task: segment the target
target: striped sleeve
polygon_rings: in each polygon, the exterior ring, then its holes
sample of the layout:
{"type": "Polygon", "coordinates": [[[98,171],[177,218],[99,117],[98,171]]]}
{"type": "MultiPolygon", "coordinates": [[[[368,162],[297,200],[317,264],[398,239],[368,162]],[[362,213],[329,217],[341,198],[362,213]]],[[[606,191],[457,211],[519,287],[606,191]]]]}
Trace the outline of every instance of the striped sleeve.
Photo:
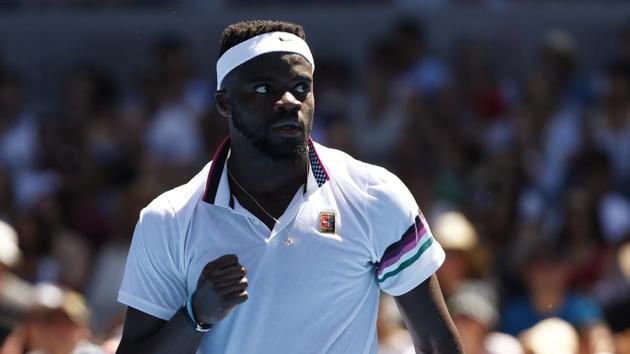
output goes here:
{"type": "Polygon", "coordinates": [[[396,176],[388,172],[380,177],[380,181],[369,188],[370,199],[368,207],[368,217],[370,217],[370,228],[375,250],[375,265],[376,281],[383,291],[393,296],[399,296],[413,289],[431,276],[441,265],[445,258],[445,254],[439,243],[434,240],[429,227],[410,192],[396,176]]]}
{"type": "Polygon", "coordinates": [[[414,224],[408,228],[399,240],[389,246],[385,251],[380,261],[376,266],[377,270],[377,280],[382,289],[394,296],[401,295],[414,288],[432,275],[444,261],[445,255],[441,247],[434,239],[426,222],[421,215],[416,216],[414,224]]]}
{"type": "Polygon", "coordinates": [[[415,222],[403,235],[400,240],[388,247],[385,252],[382,259],[377,266],[377,276],[379,284],[385,281],[390,277],[395,276],[409,266],[413,265],[432,244],[433,239],[422,222],[419,216],[416,216],[415,222]]]}

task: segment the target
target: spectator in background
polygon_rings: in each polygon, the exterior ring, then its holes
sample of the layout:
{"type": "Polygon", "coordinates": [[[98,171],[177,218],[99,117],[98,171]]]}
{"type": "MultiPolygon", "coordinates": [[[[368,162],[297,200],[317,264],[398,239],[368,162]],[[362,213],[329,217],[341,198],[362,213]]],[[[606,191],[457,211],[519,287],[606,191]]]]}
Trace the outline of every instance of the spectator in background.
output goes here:
{"type": "Polygon", "coordinates": [[[188,175],[188,169],[196,167],[205,151],[216,149],[217,134],[223,139],[226,128],[222,126],[223,120],[218,118],[218,114],[209,109],[213,93],[209,88],[209,84],[205,78],[200,77],[194,62],[192,45],[184,38],[176,34],[165,34],[155,39],[149,54],[151,61],[150,67],[136,76],[136,92],[132,92],[125,103],[123,122],[126,126],[129,146],[139,155],[134,161],[135,166],[140,166],[141,172],[160,175],[164,186],[171,186],[178,183],[182,175],[188,175]],[[213,130],[218,126],[220,131],[216,133],[201,129],[203,123],[213,130]],[[202,141],[202,136],[211,136],[209,146],[205,146],[202,141]],[[168,168],[172,173],[162,175],[157,171],[168,168]],[[143,137],[138,141],[137,136],[143,137]]]}
{"type": "Polygon", "coordinates": [[[193,64],[192,51],[190,44],[181,37],[173,35],[168,35],[158,38],[154,48],[157,61],[155,70],[151,79],[155,81],[156,107],[151,111],[147,110],[148,116],[144,137],[146,155],[151,169],[155,169],[155,175],[161,175],[158,171],[168,169],[171,173],[162,175],[167,186],[173,186],[181,181],[183,176],[189,175],[193,168],[197,167],[204,156],[204,146],[200,129],[200,120],[202,116],[208,109],[213,92],[209,87],[207,80],[200,78],[193,64]]]}
{"type": "Polygon", "coordinates": [[[38,128],[37,121],[32,112],[28,111],[25,106],[25,99],[23,83],[19,75],[10,71],[0,72],[0,161],[5,167],[10,168],[15,175],[28,172],[33,168],[37,161],[39,148],[37,144],[38,134],[38,128]]]}
{"type": "Polygon", "coordinates": [[[20,245],[24,253],[23,261],[17,271],[20,276],[33,283],[46,282],[56,283],[74,289],[82,289],[85,281],[89,274],[91,263],[91,247],[83,235],[68,227],[62,214],[62,206],[54,197],[47,197],[42,199],[30,210],[20,215],[16,226],[20,239],[20,245]]]}
{"type": "Polygon", "coordinates": [[[565,200],[563,208],[564,214],[562,218],[558,241],[566,251],[569,270],[569,286],[576,291],[588,294],[592,289],[594,283],[603,276],[611,254],[609,246],[605,243],[600,222],[597,211],[597,205],[593,195],[587,190],[578,186],[570,188],[565,196],[565,200]]]}
{"type": "Polygon", "coordinates": [[[392,164],[401,170],[401,173],[411,175],[421,170],[426,174],[441,163],[449,164],[448,168],[456,167],[459,163],[457,151],[462,144],[454,128],[457,123],[458,107],[452,100],[452,84],[449,70],[442,59],[432,53],[427,31],[419,19],[409,17],[398,20],[390,31],[385,41],[392,44],[394,50],[386,56],[390,62],[387,66],[391,72],[391,90],[401,93],[400,104],[406,104],[403,113],[407,115],[393,153],[389,158],[394,160],[392,164]],[[421,131],[422,139],[418,138],[421,131]]]}
{"type": "Polygon", "coordinates": [[[601,233],[601,238],[609,245],[614,245],[624,240],[626,230],[630,222],[627,216],[630,212],[630,202],[627,197],[623,195],[615,185],[614,178],[614,174],[607,154],[599,150],[590,148],[583,151],[577,156],[573,163],[571,177],[573,183],[581,186],[587,192],[589,201],[596,211],[597,215],[593,216],[599,220],[598,225],[598,232],[601,233]]]}
{"type": "MultiPolygon", "coordinates": [[[[347,103],[351,95],[350,85],[353,83],[353,71],[346,62],[338,58],[333,57],[329,59],[325,58],[319,61],[318,68],[323,69],[318,71],[318,86],[314,87],[315,93],[318,97],[318,103],[322,107],[315,113],[317,121],[314,124],[314,134],[318,136],[322,134],[321,129],[325,130],[329,124],[347,120],[347,103]]],[[[327,138],[324,134],[323,138],[327,138]]]]}
{"type": "Polygon", "coordinates": [[[455,292],[449,297],[447,304],[451,315],[461,337],[465,353],[470,354],[524,354],[523,349],[515,337],[494,331],[499,317],[497,295],[493,288],[481,282],[470,282],[460,285],[455,292]]]}
{"type": "Polygon", "coordinates": [[[553,202],[561,191],[569,161],[582,146],[583,110],[590,102],[591,96],[589,88],[579,76],[575,39],[567,32],[562,30],[553,30],[548,32],[543,40],[540,54],[541,58],[540,73],[547,79],[556,102],[556,111],[548,117],[544,130],[544,156],[541,160],[542,163],[538,180],[542,188],[553,202]]]}
{"type": "Polygon", "coordinates": [[[512,335],[518,335],[544,319],[557,317],[567,322],[578,329],[580,336],[580,342],[587,352],[598,352],[594,350],[611,350],[613,345],[608,327],[605,323],[601,309],[590,297],[577,294],[569,286],[570,265],[568,261],[568,251],[562,244],[539,240],[529,244],[522,255],[524,260],[521,266],[521,270],[527,293],[523,296],[517,296],[507,300],[502,313],[501,330],[512,335]]]}
{"type": "Polygon", "coordinates": [[[432,229],[434,236],[446,252],[446,257],[445,261],[440,269],[438,269],[437,274],[441,289],[446,299],[456,292],[459,287],[467,283],[486,280],[488,263],[488,255],[480,241],[476,231],[473,226],[464,215],[458,212],[451,211],[445,212],[436,217],[432,229]]]}
{"type": "Polygon", "coordinates": [[[91,334],[88,327],[90,314],[81,295],[71,290],[60,288],[52,284],[41,283],[34,290],[34,301],[24,322],[12,332],[9,339],[12,347],[7,349],[7,354],[104,354],[103,350],[99,347],[90,343],[91,334]]]}
{"type": "Polygon", "coordinates": [[[579,106],[581,110],[586,107],[591,103],[592,97],[592,92],[591,83],[583,77],[582,72],[579,67],[577,45],[576,40],[570,32],[564,29],[557,29],[548,30],[542,38],[539,56],[539,69],[541,74],[548,78],[553,90],[559,99],[562,106],[579,106]]]}
{"type": "Polygon", "coordinates": [[[499,273],[504,271],[511,260],[507,251],[512,246],[517,227],[518,204],[518,197],[525,179],[524,174],[518,159],[518,152],[511,149],[505,149],[486,156],[480,157],[476,168],[470,172],[469,177],[472,181],[470,185],[469,207],[471,218],[479,230],[484,246],[492,256],[494,268],[499,273]]]}
{"type": "Polygon", "coordinates": [[[56,190],[58,182],[54,174],[39,169],[40,148],[39,144],[40,126],[39,120],[29,108],[26,101],[24,83],[19,75],[10,71],[1,71],[0,76],[0,168],[5,169],[13,182],[14,201],[18,209],[27,209],[41,195],[56,190]]]}
{"type": "Polygon", "coordinates": [[[140,179],[118,195],[115,219],[116,230],[107,244],[98,251],[85,292],[88,304],[92,314],[92,327],[97,333],[108,336],[119,327],[121,328],[124,317],[125,307],[116,301],[116,297],[123,275],[128,252],[138,215],[143,207],[159,194],[160,188],[156,181],[151,179],[140,179]]]}
{"type": "MultiPolygon", "coordinates": [[[[368,54],[367,67],[364,73],[363,93],[360,91],[352,97],[348,113],[351,120],[355,144],[357,153],[368,161],[387,166],[395,165],[402,149],[407,149],[407,154],[420,148],[418,144],[417,127],[422,126],[425,122],[413,122],[417,120],[430,120],[431,118],[418,113],[418,108],[423,106],[424,101],[439,96],[450,80],[447,68],[440,60],[431,55],[424,28],[416,18],[405,18],[398,21],[387,36],[373,43],[368,54]],[[410,144],[400,144],[403,139],[410,144]]],[[[428,132],[422,136],[430,140],[432,135],[428,132]]]]}
{"type": "Polygon", "coordinates": [[[396,47],[390,41],[381,41],[373,44],[368,55],[368,65],[362,79],[365,90],[357,90],[350,100],[348,112],[353,132],[352,137],[356,152],[368,162],[386,166],[391,162],[391,158],[401,138],[409,116],[408,109],[411,97],[410,91],[403,87],[396,87],[395,82],[396,69],[391,61],[400,48],[396,47]]]}
{"type": "Polygon", "coordinates": [[[611,166],[614,185],[627,195],[630,191],[630,144],[630,63],[616,62],[607,67],[606,88],[602,96],[598,101],[593,111],[588,117],[588,135],[593,146],[606,154],[611,166]]]}
{"type": "Polygon", "coordinates": [[[488,272],[490,262],[489,255],[474,227],[462,213],[450,211],[439,214],[435,219],[432,230],[436,239],[443,247],[447,256],[444,263],[437,273],[442,291],[447,301],[448,308],[461,337],[465,352],[471,354],[523,354],[522,349],[515,338],[506,334],[495,332],[499,316],[498,308],[499,304],[499,297],[488,272]]]}
{"type": "Polygon", "coordinates": [[[431,53],[429,40],[426,29],[419,19],[413,18],[403,18],[396,22],[388,37],[388,42],[394,43],[397,49],[396,56],[392,56],[392,66],[397,84],[411,89],[417,93],[423,98],[432,98],[440,93],[440,91],[450,83],[450,75],[449,70],[443,61],[439,58],[431,53]]]}
{"type": "Polygon", "coordinates": [[[548,203],[556,204],[562,192],[568,167],[571,160],[583,145],[583,109],[588,102],[581,85],[575,76],[577,63],[575,43],[568,33],[561,31],[551,31],[543,41],[540,53],[540,65],[525,82],[522,95],[522,105],[517,108],[517,122],[518,138],[524,159],[523,164],[534,187],[541,191],[548,203]]]}
{"type": "Polygon", "coordinates": [[[116,88],[108,73],[98,68],[87,66],[80,66],[68,71],[60,91],[62,104],[56,116],[46,121],[46,128],[42,133],[42,145],[45,149],[45,154],[42,164],[60,174],[63,189],[55,195],[56,202],[62,204],[61,218],[66,227],[75,230],[88,241],[91,247],[96,247],[106,241],[111,231],[107,206],[111,189],[123,180],[121,169],[124,160],[119,141],[125,134],[120,127],[116,106],[116,88]],[[74,128],[69,131],[68,126],[74,128]]]}
{"type": "Polygon", "coordinates": [[[457,42],[454,54],[454,61],[456,84],[461,111],[458,117],[459,129],[466,140],[473,141],[489,154],[498,152],[511,145],[513,130],[510,113],[511,107],[510,86],[508,80],[501,77],[499,71],[501,64],[493,54],[490,43],[480,39],[466,38],[457,42]]]}

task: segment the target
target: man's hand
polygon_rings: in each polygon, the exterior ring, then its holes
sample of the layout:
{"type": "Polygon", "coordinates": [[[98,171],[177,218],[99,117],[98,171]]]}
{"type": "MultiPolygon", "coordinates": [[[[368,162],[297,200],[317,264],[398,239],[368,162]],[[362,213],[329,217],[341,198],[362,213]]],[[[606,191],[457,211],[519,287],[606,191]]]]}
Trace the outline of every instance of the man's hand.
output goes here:
{"type": "MultiPolygon", "coordinates": [[[[202,333],[192,330],[188,315],[178,310],[168,322],[133,308],[129,307],[127,311],[121,342],[117,352],[121,354],[134,353],[151,353],[155,354],[164,353],[196,353],[203,337],[202,333]]],[[[238,261],[236,256],[231,254],[222,256],[208,263],[201,272],[196,289],[192,297],[192,305],[196,321],[207,324],[213,324],[223,319],[236,306],[247,300],[248,295],[245,290],[248,286],[245,269],[238,261]]]]}
{"type": "Polygon", "coordinates": [[[198,280],[197,287],[192,299],[192,304],[196,319],[202,323],[213,324],[226,317],[233,308],[247,300],[248,296],[246,289],[248,285],[245,268],[240,264],[236,255],[228,254],[220,257],[210,262],[204,267],[198,280]]]}

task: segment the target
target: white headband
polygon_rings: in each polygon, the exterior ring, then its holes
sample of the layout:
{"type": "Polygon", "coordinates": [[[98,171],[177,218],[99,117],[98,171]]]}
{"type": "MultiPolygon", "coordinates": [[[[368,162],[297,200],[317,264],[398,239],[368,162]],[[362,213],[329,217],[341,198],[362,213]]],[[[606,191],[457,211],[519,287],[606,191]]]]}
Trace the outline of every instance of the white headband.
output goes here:
{"type": "Polygon", "coordinates": [[[228,50],[218,59],[216,67],[217,75],[217,90],[221,89],[222,82],[226,75],[234,69],[244,63],[262,54],[273,52],[288,52],[300,54],[310,62],[312,67],[313,72],[315,67],[313,58],[307,43],[299,37],[291,33],[283,32],[271,32],[256,36],[236,45],[228,50]]]}

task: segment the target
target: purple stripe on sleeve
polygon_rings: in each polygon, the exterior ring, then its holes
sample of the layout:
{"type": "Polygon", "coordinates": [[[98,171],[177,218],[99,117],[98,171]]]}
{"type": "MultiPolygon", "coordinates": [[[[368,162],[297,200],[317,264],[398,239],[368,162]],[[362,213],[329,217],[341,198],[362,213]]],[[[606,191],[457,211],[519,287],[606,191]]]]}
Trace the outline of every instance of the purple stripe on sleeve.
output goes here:
{"type": "Polygon", "coordinates": [[[424,224],[418,216],[416,216],[414,224],[409,227],[403,234],[400,240],[390,245],[385,251],[381,258],[381,262],[393,256],[397,255],[404,246],[410,242],[413,242],[417,234],[422,235],[424,234],[424,224]]]}
{"type": "Polygon", "coordinates": [[[380,275],[383,271],[387,267],[398,262],[403,255],[412,250],[416,247],[421,240],[425,239],[428,234],[423,227],[411,240],[411,242],[408,242],[397,254],[393,255],[386,259],[382,261],[379,265],[377,274],[380,275]]]}

